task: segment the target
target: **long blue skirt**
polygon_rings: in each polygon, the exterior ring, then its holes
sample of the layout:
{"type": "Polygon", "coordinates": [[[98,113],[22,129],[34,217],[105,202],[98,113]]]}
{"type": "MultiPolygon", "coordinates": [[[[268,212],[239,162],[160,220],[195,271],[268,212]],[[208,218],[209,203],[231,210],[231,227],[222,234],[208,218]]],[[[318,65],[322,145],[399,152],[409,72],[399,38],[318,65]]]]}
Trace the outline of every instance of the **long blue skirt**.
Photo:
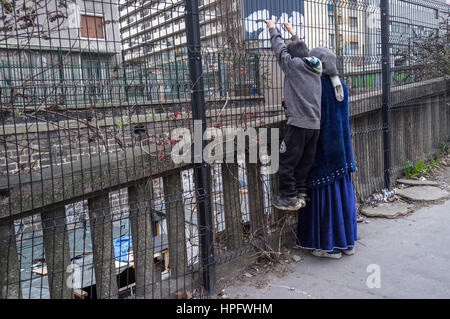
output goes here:
{"type": "Polygon", "coordinates": [[[342,249],[347,249],[353,247],[357,238],[357,227],[355,202],[351,176],[348,174],[331,184],[321,187],[308,190],[308,196],[311,200],[307,206],[299,211],[299,215],[297,231],[297,246],[307,249],[320,249],[326,251],[331,251],[335,248],[342,249]]]}

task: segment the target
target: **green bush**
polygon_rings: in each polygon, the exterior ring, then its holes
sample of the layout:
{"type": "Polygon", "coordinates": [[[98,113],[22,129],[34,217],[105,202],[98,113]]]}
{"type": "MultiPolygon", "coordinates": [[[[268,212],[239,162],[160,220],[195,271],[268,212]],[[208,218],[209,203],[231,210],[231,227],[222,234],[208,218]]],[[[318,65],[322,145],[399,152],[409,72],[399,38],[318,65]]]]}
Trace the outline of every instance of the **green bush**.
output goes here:
{"type": "Polygon", "coordinates": [[[444,141],[441,141],[440,146],[441,150],[446,153],[449,153],[450,151],[450,147],[448,143],[444,141]]]}
{"type": "Polygon", "coordinates": [[[408,160],[404,166],[404,173],[407,179],[408,178],[417,178],[425,174],[431,167],[431,165],[425,165],[423,161],[421,160],[414,164],[408,160]]]}

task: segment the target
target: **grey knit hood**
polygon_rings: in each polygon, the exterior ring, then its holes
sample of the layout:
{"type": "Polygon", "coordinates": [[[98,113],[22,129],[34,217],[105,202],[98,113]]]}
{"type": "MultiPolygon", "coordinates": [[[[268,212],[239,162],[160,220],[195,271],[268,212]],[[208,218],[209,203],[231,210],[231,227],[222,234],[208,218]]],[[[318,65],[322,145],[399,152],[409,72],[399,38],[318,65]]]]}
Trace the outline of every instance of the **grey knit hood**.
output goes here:
{"type": "Polygon", "coordinates": [[[328,49],[324,47],[315,47],[317,48],[313,48],[310,52],[310,55],[315,57],[319,59],[322,63],[322,73],[329,76],[333,76],[338,75],[337,66],[337,58],[335,54],[331,51],[328,49]]]}

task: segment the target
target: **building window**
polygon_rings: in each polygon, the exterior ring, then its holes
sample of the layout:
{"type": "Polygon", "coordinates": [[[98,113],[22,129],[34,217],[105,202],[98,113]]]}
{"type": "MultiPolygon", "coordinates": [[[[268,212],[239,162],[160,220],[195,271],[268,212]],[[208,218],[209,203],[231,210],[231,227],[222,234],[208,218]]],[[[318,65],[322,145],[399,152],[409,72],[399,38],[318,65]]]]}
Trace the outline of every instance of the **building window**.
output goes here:
{"type": "Polygon", "coordinates": [[[149,27],[150,27],[151,22],[152,21],[148,20],[144,22],[143,23],[141,26],[141,30],[143,30],[149,27]]]}
{"type": "Polygon", "coordinates": [[[151,53],[153,51],[153,47],[151,46],[146,46],[144,47],[143,48],[143,52],[144,54],[149,53],[151,53]]]}
{"type": "Polygon", "coordinates": [[[140,12],[140,16],[141,18],[149,14],[150,14],[150,8],[149,10],[148,8],[140,12]]]}
{"type": "Polygon", "coordinates": [[[152,36],[152,33],[150,32],[148,32],[146,33],[141,36],[142,42],[144,42],[150,40],[151,40],[152,36]]]}
{"type": "Polygon", "coordinates": [[[358,42],[350,42],[350,48],[351,54],[357,54],[358,52],[358,42]]]}
{"type": "Polygon", "coordinates": [[[376,48],[377,53],[375,54],[380,55],[382,54],[382,48],[381,43],[377,42],[377,50],[376,48]]]}
{"type": "Polygon", "coordinates": [[[331,3],[329,3],[328,6],[328,12],[332,12],[330,13],[334,12],[334,5],[331,3]]]}
{"type": "Polygon", "coordinates": [[[334,34],[329,34],[329,47],[330,49],[334,48],[335,36],[334,34]]]}
{"type": "Polygon", "coordinates": [[[206,36],[206,26],[204,25],[200,27],[200,35],[201,37],[206,36]]]}
{"type": "Polygon", "coordinates": [[[81,26],[80,30],[81,32],[81,36],[85,38],[91,38],[104,39],[103,18],[98,16],[84,15],[82,13],[80,21],[81,26]]]}
{"type": "Polygon", "coordinates": [[[328,18],[328,23],[331,25],[335,24],[334,23],[334,16],[333,15],[329,15],[328,18]]]}
{"type": "Polygon", "coordinates": [[[46,57],[42,56],[38,56],[37,59],[37,65],[43,69],[47,67],[47,61],[46,57]]]}
{"type": "Polygon", "coordinates": [[[357,26],[357,17],[350,17],[349,20],[349,24],[351,28],[356,28],[357,26]]]}

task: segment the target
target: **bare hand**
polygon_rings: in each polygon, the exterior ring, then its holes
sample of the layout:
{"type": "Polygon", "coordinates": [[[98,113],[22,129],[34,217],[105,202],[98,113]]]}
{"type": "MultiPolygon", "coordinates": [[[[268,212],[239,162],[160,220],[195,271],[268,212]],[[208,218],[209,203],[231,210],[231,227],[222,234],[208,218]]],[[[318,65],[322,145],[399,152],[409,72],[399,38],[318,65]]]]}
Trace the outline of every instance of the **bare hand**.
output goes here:
{"type": "Polygon", "coordinates": [[[283,23],[283,24],[286,30],[287,30],[293,37],[296,33],[293,28],[291,24],[292,23],[286,22],[283,23]]]}
{"type": "Polygon", "coordinates": [[[268,28],[272,28],[275,27],[275,22],[274,24],[273,20],[267,19],[269,20],[265,20],[265,22],[268,27],[268,28]]]}

